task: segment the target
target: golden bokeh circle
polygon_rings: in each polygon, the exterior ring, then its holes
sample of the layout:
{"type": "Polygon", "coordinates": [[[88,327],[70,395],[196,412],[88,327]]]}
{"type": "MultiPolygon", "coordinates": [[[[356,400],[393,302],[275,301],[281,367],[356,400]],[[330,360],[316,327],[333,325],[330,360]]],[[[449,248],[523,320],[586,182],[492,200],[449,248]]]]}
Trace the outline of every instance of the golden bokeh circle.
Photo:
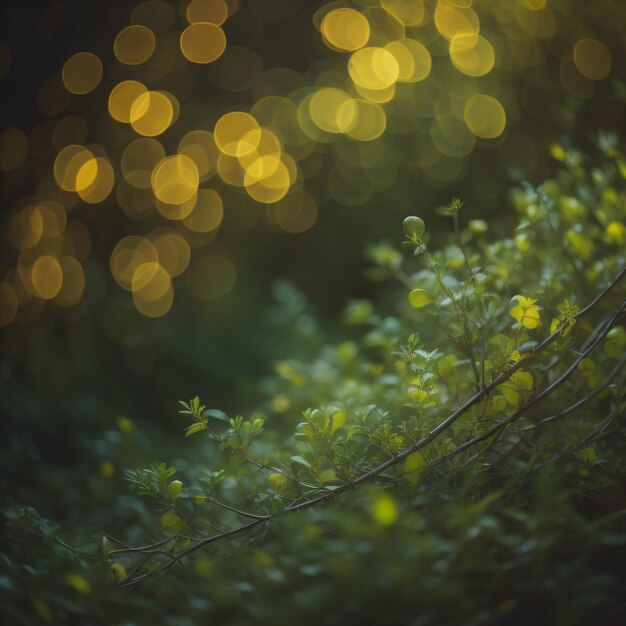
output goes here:
{"type": "Polygon", "coordinates": [[[226,48],[226,36],[220,26],[209,22],[196,22],[189,25],[183,32],[180,37],[180,48],[185,58],[192,63],[203,64],[211,63],[220,57],[226,48]]]}
{"type": "Polygon", "coordinates": [[[145,26],[136,24],[128,26],[119,32],[114,42],[114,53],[118,61],[127,65],[139,65],[146,62],[154,53],[156,45],[156,38],[153,32],[145,26]]]}
{"type": "Polygon", "coordinates": [[[151,137],[158,136],[167,130],[173,121],[174,111],[170,98],[166,95],[158,91],[148,91],[140,95],[133,101],[130,111],[130,123],[133,129],[138,133],[144,136],[151,137]]]}
{"type": "Polygon", "coordinates": [[[62,77],[63,83],[69,92],[78,95],[82,95],[90,92],[94,90],[102,80],[103,72],[103,67],[102,63],[98,57],[92,53],[88,52],[80,52],[75,54],[66,61],[62,70],[62,77]]]}
{"type": "Polygon", "coordinates": [[[154,169],[151,180],[151,184],[155,197],[162,202],[171,205],[182,205],[192,199],[197,192],[199,183],[199,173],[195,162],[187,156],[178,154],[163,159],[154,169]]]}
{"type": "Polygon", "coordinates": [[[464,118],[466,123],[469,128],[477,137],[487,139],[493,139],[498,137],[503,133],[506,126],[506,113],[501,103],[494,97],[482,94],[471,97],[464,106],[464,118]]]}
{"type": "Polygon", "coordinates": [[[573,57],[577,70],[584,76],[592,80],[601,80],[605,78],[610,74],[612,62],[611,55],[606,45],[596,39],[584,38],[577,41],[574,47],[573,57]]]}
{"type": "Polygon", "coordinates": [[[370,37],[370,25],[366,17],[360,12],[350,8],[337,8],[326,14],[322,20],[320,27],[322,37],[327,46],[334,50],[344,52],[351,52],[359,49],[366,45],[370,37]]]}

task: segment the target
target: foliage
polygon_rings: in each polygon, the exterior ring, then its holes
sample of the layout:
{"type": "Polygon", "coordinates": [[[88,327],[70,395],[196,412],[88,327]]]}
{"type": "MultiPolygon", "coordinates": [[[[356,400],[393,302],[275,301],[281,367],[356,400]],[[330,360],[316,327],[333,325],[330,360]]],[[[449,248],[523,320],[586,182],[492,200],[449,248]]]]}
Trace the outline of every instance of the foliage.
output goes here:
{"type": "MultiPolygon", "coordinates": [[[[149,618],[149,598],[159,598],[158,612],[173,624],[192,623],[200,614],[224,623],[292,623],[294,615],[308,622],[331,624],[351,619],[364,623],[384,611],[386,623],[588,623],[592,618],[618,624],[625,611],[621,565],[626,537],[623,510],[626,482],[624,461],[625,255],[615,225],[624,222],[624,156],[610,144],[602,163],[588,170],[580,153],[554,150],[566,167],[537,190],[527,184],[511,192],[520,220],[511,237],[497,236],[473,221],[462,227],[470,207],[455,199],[441,211],[452,218],[451,239],[439,243],[420,217],[404,220],[404,255],[384,241],[368,249],[372,279],[398,281],[392,314],[364,299],[350,302],[344,311],[348,338],[335,344],[323,343],[302,357],[276,362],[274,375],[261,382],[267,398],[255,411],[232,417],[196,398],[181,403],[180,416],[194,458],[127,470],[126,477],[140,498],[124,500],[133,511],[119,533],[98,527],[81,547],[31,510],[11,506],[5,512],[14,542],[4,564],[3,587],[48,622],[65,615],[90,615],[110,601],[135,624],[149,618]],[[141,600],[126,608],[128,592],[109,593],[107,586],[139,592],[141,600]]],[[[133,429],[122,421],[120,431],[133,429]]]]}

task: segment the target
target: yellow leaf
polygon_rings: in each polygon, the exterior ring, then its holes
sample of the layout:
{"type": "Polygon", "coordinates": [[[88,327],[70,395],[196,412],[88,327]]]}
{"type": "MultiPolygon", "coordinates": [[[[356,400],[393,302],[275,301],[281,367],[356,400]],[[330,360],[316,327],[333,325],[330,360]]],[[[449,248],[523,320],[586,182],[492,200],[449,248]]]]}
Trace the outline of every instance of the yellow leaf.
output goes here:
{"type": "Polygon", "coordinates": [[[533,379],[532,374],[523,370],[518,370],[504,383],[499,387],[502,394],[511,405],[515,407],[519,406],[532,389],[533,387],[533,379]]]}
{"type": "Polygon", "coordinates": [[[536,299],[519,295],[516,297],[518,304],[510,309],[509,313],[515,320],[526,328],[531,329],[537,328],[540,324],[540,308],[535,304],[536,299]]]}
{"type": "Polygon", "coordinates": [[[332,417],[332,425],[331,430],[333,432],[339,428],[343,427],[346,421],[346,412],[343,408],[335,413],[332,417]]]}
{"type": "Polygon", "coordinates": [[[405,465],[406,477],[409,482],[414,485],[418,484],[425,469],[427,465],[426,461],[418,451],[412,453],[406,458],[405,465]]]}
{"type": "Polygon", "coordinates": [[[319,480],[321,483],[325,483],[335,481],[337,478],[336,473],[334,469],[329,469],[322,471],[319,475],[319,480]]]}
{"type": "Polygon", "coordinates": [[[268,482],[270,486],[274,489],[278,489],[288,480],[284,475],[277,473],[273,473],[268,476],[268,482]]]}
{"type": "Polygon", "coordinates": [[[116,563],[111,564],[111,569],[118,583],[119,582],[123,582],[127,577],[127,573],[125,567],[120,563],[116,563]]]}
{"type": "Polygon", "coordinates": [[[422,289],[413,289],[409,294],[409,301],[411,305],[415,308],[421,308],[433,302],[433,298],[426,291],[422,289]]]}
{"type": "Polygon", "coordinates": [[[76,590],[81,593],[86,594],[91,591],[91,587],[90,583],[81,576],[77,574],[73,573],[68,573],[66,576],[66,582],[76,590]]]}

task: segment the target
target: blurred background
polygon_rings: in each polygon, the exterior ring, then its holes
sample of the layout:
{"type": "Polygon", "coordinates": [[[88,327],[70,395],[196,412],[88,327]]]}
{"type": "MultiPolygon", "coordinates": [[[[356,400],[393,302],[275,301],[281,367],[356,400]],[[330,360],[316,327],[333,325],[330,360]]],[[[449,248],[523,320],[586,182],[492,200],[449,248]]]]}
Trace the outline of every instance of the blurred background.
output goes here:
{"type": "Polygon", "coordinates": [[[2,3],[0,58],[1,109],[0,152],[2,195],[0,278],[0,394],[3,496],[37,507],[43,515],[62,522],[79,520],[84,512],[75,504],[89,500],[102,515],[115,499],[121,470],[109,461],[116,446],[131,441],[129,464],[176,456],[184,443],[176,402],[199,394],[205,404],[233,413],[272,409],[258,387],[276,359],[299,355],[340,334],[341,311],[350,298],[380,299],[386,286],[366,278],[366,247],[381,240],[399,244],[403,216],[418,213],[443,242],[449,226],[435,210],[455,195],[466,201],[466,218],[487,220],[489,237],[501,235],[513,220],[507,192],[513,182],[547,180],[572,145],[584,150],[602,133],[622,134],[626,84],[626,3],[613,0],[362,0],[330,2],[309,0],[187,0],[105,1],[24,0],[2,3]]]}

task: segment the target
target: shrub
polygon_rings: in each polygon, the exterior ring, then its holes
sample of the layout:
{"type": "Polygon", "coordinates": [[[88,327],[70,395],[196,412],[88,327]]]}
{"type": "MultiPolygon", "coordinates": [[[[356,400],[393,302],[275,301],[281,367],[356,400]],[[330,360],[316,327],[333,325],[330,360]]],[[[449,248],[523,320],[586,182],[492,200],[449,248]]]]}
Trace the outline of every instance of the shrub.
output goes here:
{"type": "MultiPolygon", "coordinates": [[[[277,361],[274,374],[260,384],[267,398],[249,415],[230,416],[196,398],[180,403],[186,437],[203,438],[199,459],[128,470],[125,475],[139,495],[148,499],[155,514],[117,538],[102,529],[100,551],[87,545],[78,551],[59,538],[58,530],[24,509],[6,511],[14,531],[42,536],[50,542],[46,575],[72,588],[80,600],[91,594],[92,607],[112,600],[100,590],[102,572],[121,588],[147,589],[160,597],[160,611],[176,613],[184,593],[186,619],[209,615],[223,623],[293,623],[295,618],[327,625],[358,618],[359,623],[588,623],[592,616],[616,624],[624,613],[623,573],[625,469],[624,465],[625,253],[622,237],[626,196],[617,188],[625,172],[624,156],[608,141],[602,164],[590,169],[576,151],[555,150],[565,165],[559,176],[536,189],[524,184],[510,194],[520,219],[511,236],[500,236],[500,227],[465,218],[472,209],[456,199],[440,210],[451,218],[451,239],[435,243],[426,218],[410,216],[403,223],[405,255],[384,241],[368,248],[372,278],[400,283],[400,298],[387,295],[378,306],[363,300],[350,301],[344,312],[348,338],[334,345],[326,343],[303,358],[277,361]]],[[[28,600],[44,620],[57,597],[32,591],[28,600]]],[[[81,614],[81,602],[57,610],[81,614]]],[[[142,619],[136,602],[128,619],[142,619]]]]}

